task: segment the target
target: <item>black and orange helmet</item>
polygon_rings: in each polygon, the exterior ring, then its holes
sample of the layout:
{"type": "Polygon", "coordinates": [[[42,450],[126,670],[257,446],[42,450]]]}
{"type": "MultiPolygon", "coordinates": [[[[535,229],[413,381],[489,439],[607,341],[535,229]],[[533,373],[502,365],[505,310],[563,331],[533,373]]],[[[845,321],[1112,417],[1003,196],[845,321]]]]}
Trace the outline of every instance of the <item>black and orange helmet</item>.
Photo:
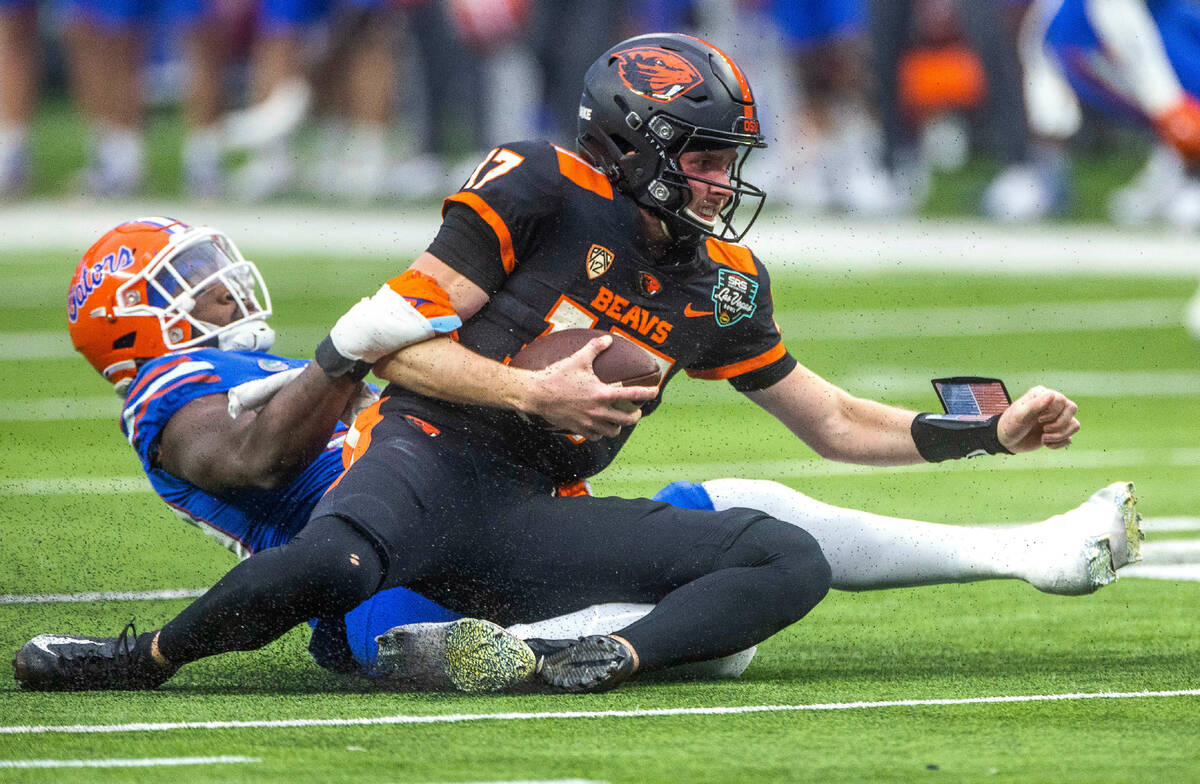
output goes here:
{"type": "Polygon", "coordinates": [[[743,238],[760,212],[766,193],[742,179],[742,167],[751,149],[765,147],[754,99],[746,77],[729,56],[703,40],[682,34],[656,33],[631,38],[612,47],[588,69],[579,110],[578,149],[622,191],[662,219],[677,239],[696,241],[708,236],[735,242],[743,238]],[[729,173],[733,195],[714,224],[703,220],[688,210],[694,178],[683,173],[678,157],[686,151],[733,148],[740,152],[729,173]],[[736,210],[747,200],[754,202],[748,218],[734,222],[736,210]]]}

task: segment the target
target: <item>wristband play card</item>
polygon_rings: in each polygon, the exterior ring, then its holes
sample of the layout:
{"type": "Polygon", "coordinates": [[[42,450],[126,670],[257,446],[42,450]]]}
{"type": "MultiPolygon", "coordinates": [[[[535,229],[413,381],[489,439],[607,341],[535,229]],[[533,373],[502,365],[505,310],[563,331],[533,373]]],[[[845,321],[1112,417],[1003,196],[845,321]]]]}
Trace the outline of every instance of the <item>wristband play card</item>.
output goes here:
{"type": "Polygon", "coordinates": [[[1011,403],[1011,399],[1002,381],[998,379],[978,377],[953,377],[931,380],[946,413],[950,415],[990,417],[1003,412],[1011,403]]]}

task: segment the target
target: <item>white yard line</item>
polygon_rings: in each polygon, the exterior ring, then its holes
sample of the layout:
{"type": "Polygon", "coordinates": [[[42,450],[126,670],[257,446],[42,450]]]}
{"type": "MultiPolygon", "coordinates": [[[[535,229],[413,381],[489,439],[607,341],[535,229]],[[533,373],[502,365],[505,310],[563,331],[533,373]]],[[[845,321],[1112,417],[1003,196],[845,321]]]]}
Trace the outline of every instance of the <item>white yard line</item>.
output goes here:
{"type": "MultiPolygon", "coordinates": [[[[111,393],[106,395],[28,399],[14,399],[0,400],[0,422],[40,422],[82,420],[117,420],[121,410],[121,401],[116,395],[111,393]]],[[[97,377],[97,381],[104,382],[97,377]]]]}
{"type": "Polygon", "coordinates": [[[205,593],[206,588],[196,589],[169,589],[142,591],[87,592],[63,594],[32,594],[28,595],[0,594],[0,605],[21,604],[77,603],[99,601],[160,600],[195,598],[205,593]]]}
{"type": "Polygon", "coordinates": [[[1073,449],[1037,452],[1013,457],[1005,456],[979,460],[966,460],[933,464],[927,463],[905,466],[875,467],[814,460],[752,460],[736,462],[661,464],[639,464],[618,462],[599,475],[602,480],[666,483],[683,479],[698,481],[726,476],[751,476],[781,480],[836,476],[868,475],[882,472],[906,473],[982,471],[1057,470],[1087,468],[1166,466],[1194,466],[1200,463],[1200,447],[1170,447],[1154,449],[1131,448],[1107,450],[1095,449],[1089,450],[1073,449]]]}
{"type": "MultiPolygon", "coordinates": [[[[998,375],[1002,377],[1011,395],[1015,397],[1034,384],[1041,384],[1062,391],[1069,396],[1133,397],[1200,396],[1200,371],[1174,370],[1042,370],[1004,369],[1002,373],[984,363],[979,367],[954,369],[960,374],[998,375]]],[[[861,367],[847,375],[834,377],[839,385],[856,394],[877,394],[895,397],[932,396],[933,388],[929,379],[955,374],[947,367],[917,367],[897,365],[861,367]]]]}
{"type": "MultiPolygon", "coordinates": [[[[1120,570],[1120,577],[1156,577],[1167,574],[1177,574],[1185,576],[1162,578],[1167,579],[1200,580],[1200,540],[1187,539],[1149,542],[1142,545],[1143,563],[1120,570]]],[[[0,594],[0,605],[20,604],[76,603],[98,601],[161,600],[199,597],[206,591],[202,588],[188,589],[180,588],[142,591],[86,592],[63,594],[0,594]]],[[[1142,520],[1142,528],[1147,531],[1200,531],[1200,517],[1150,518],[1142,520]]],[[[1008,528],[1018,524],[1004,523],[996,526],[1008,528]]]]}
{"type": "Polygon", "coordinates": [[[840,339],[977,336],[1168,327],[1181,327],[1185,298],[1139,299],[935,307],[921,308],[888,308],[861,310],[780,310],[775,315],[782,326],[785,338],[840,339]]]}
{"type": "MultiPolygon", "coordinates": [[[[697,481],[727,476],[757,476],[779,480],[892,473],[1047,470],[1157,466],[1162,467],[1194,466],[1200,463],[1200,447],[1165,447],[1152,449],[1146,448],[1043,451],[1014,457],[996,457],[985,461],[971,460],[934,464],[926,463],[904,466],[863,466],[816,460],[752,460],[736,462],[642,464],[619,461],[601,475],[601,480],[652,482],[663,484],[683,479],[697,481]]],[[[89,478],[45,478],[0,480],[0,496],[34,496],[60,494],[79,494],[106,495],[153,492],[145,476],[109,476],[89,478]]]]}
{"type": "Polygon", "coordinates": [[[1141,563],[1123,568],[1120,572],[1121,579],[1130,578],[1157,579],[1162,580],[1200,582],[1200,563],[1176,564],[1162,564],[1141,563]]]}
{"type": "MultiPolygon", "coordinates": [[[[38,331],[4,332],[0,333],[0,360],[37,360],[70,358],[77,355],[64,325],[64,329],[52,331],[38,331]]],[[[14,296],[10,293],[0,295],[0,302],[10,305],[17,304],[6,300],[14,296]]],[[[4,288],[8,290],[12,284],[6,279],[4,288]]]]}
{"type": "Polygon", "coordinates": [[[428,715],[405,715],[350,718],[166,722],[99,725],[32,725],[0,726],[0,734],[24,735],[53,733],[72,734],[90,734],[132,732],[162,732],[180,730],[197,730],[332,727],[386,725],[448,724],[481,721],[520,721],[687,716],[699,715],[718,716],[747,714],[882,709],[900,707],[920,707],[1098,700],[1192,697],[1200,697],[1200,688],[1159,691],[1074,693],[933,699],[916,699],[787,705],[732,706],[594,711],[568,711],[513,713],[428,715]]]}
{"type": "MultiPolygon", "coordinates": [[[[1062,302],[916,308],[886,308],[862,310],[786,310],[775,313],[788,339],[851,339],[1025,334],[1181,326],[1186,290],[1177,298],[1109,300],[1088,302],[1062,302]]],[[[0,360],[35,360],[71,358],[77,356],[65,330],[0,332],[0,360]]],[[[0,300],[24,298],[26,294],[13,291],[9,283],[0,292],[0,300]]],[[[289,330],[288,337],[298,341],[296,330],[289,330]]],[[[310,330],[318,339],[324,330],[310,330]]]]}
{"type": "Polygon", "coordinates": [[[137,493],[153,493],[153,489],[144,475],[137,476],[117,476],[86,478],[43,478],[0,481],[0,496],[34,496],[63,494],[80,495],[111,495],[137,493]]]}
{"type": "MultiPolygon", "coordinates": [[[[863,221],[807,217],[800,221],[787,210],[765,214],[756,225],[747,243],[772,269],[820,269],[841,272],[924,270],[985,272],[989,274],[1124,274],[1195,278],[1199,273],[1194,236],[1157,230],[1135,231],[1092,225],[1075,227],[1059,225],[1013,227],[971,220],[907,220],[863,221]]],[[[60,250],[75,258],[99,235],[121,221],[140,215],[175,215],[193,222],[218,226],[235,238],[247,255],[301,253],[326,257],[374,257],[400,264],[425,247],[436,232],[440,217],[436,207],[391,206],[368,210],[322,206],[239,205],[232,207],[160,201],[87,203],[61,200],[29,200],[0,210],[0,233],[6,250],[60,250]]]]}
{"type": "Polygon", "coordinates": [[[205,757],[154,758],[126,759],[113,758],[107,759],[49,760],[0,760],[0,768],[120,768],[227,764],[252,763],[262,762],[261,758],[237,756],[213,756],[205,757]]]}
{"type": "Polygon", "coordinates": [[[1142,551],[1144,562],[1155,566],[1182,565],[1196,566],[1200,564],[1200,539],[1182,539],[1174,540],[1145,542],[1142,546],[1142,551]]]}
{"type": "MultiPolygon", "coordinates": [[[[1044,371],[1006,370],[1003,374],[1013,396],[1023,393],[1025,386],[1039,382],[1075,396],[1124,397],[1200,396],[1200,371],[1173,370],[1169,371],[1082,371],[1052,370],[1044,371]]],[[[0,399],[0,422],[37,422],[117,419],[122,403],[114,394],[58,397],[31,399],[0,399]]],[[[907,398],[934,394],[928,379],[949,373],[946,368],[916,368],[901,366],[878,366],[858,370],[852,374],[834,379],[842,386],[855,393],[907,398]]],[[[980,372],[989,372],[985,366],[980,372]]]]}
{"type": "Polygon", "coordinates": [[[1200,531],[1200,517],[1181,516],[1179,517],[1157,517],[1144,519],[1142,523],[1143,530],[1156,533],[1161,532],[1200,531]]]}

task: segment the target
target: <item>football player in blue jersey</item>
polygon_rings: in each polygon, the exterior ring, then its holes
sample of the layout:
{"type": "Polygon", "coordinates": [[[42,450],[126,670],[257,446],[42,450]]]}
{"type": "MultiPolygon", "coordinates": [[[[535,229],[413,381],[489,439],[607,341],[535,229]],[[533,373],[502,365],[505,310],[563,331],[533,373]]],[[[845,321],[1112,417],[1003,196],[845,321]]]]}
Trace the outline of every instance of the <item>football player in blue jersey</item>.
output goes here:
{"type": "MultiPolygon", "coordinates": [[[[1109,213],[1119,224],[1138,225],[1160,219],[1185,230],[1200,229],[1200,4],[1193,0],[1038,0],[1030,8],[1025,26],[1027,71],[1041,76],[1031,82],[1031,122],[1050,139],[1066,138],[1077,130],[1081,120],[1078,106],[1054,86],[1063,76],[1079,100],[1101,114],[1138,126],[1153,134],[1156,142],[1142,171],[1131,183],[1115,191],[1109,202],[1109,213]]],[[[1185,311],[1185,324],[1192,335],[1200,340],[1200,294],[1198,290],[1185,311]]]]}
{"type": "MultiPolygon", "coordinates": [[[[558,640],[531,637],[477,684],[498,685],[529,679],[572,692],[608,690],[639,672],[712,659],[744,650],[807,614],[831,586],[831,566],[814,537],[797,526],[750,508],[686,508],[644,499],[563,497],[555,489],[599,472],[611,461],[641,416],[655,410],[664,384],[682,369],[694,377],[728,380],[822,455],[832,459],[884,465],[1067,446],[1078,427],[1074,404],[1060,393],[1038,386],[986,422],[950,422],[851,396],[799,365],[784,348],[774,323],[768,275],[756,256],[738,243],[758,212],[738,209],[764,195],[741,177],[745,155],[763,142],[747,77],[719,49],[691,37],[659,33],[615,46],[589,69],[580,108],[580,156],[549,144],[528,142],[495,148],[446,205],[443,226],[427,252],[388,287],[402,295],[445,302],[463,322],[455,340],[435,336],[378,359],[374,370],[392,383],[346,434],[345,470],[318,502],[308,523],[289,543],[253,554],[159,631],[118,638],[36,638],[18,652],[17,677],[26,688],[154,688],[187,662],[226,651],[260,647],[306,619],[342,615],[380,591],[405,586],[452,609],[510,624],[534,621],[607,601],[653,604],[651,611],[606,634],[558,640]],[[575,325],[619,331],[654,355],[664,373],[659,389],[608,387],[591,373],[591,361],[611,340],[599,337],[575,354],[538,372],[513,368],[502,361],[545,332],[575,325]]],[[[362,379],[368,357],[336,325],[307,371],[344,384],[362,379]]],[[[1100,501],[1110,528],[1092,565],[1118,566],[1110,546],[1131,502],[1100,501]]],[[[459,647],[448,633],[438,640],[449,649],[459,647]]]]}

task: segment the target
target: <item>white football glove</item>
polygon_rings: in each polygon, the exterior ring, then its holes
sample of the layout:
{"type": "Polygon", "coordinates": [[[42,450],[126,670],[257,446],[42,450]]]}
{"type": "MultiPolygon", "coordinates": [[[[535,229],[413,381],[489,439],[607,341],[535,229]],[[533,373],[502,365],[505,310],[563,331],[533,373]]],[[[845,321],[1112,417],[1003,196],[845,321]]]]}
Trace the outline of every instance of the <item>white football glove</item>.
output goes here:
{"type": "MultiPolygon", "coordinates": [[[[228,391],[228,413],[231,418],[236,418],[244,412],[261,410],[281,389],[299,376],[304,368],[295,368],[279,372],[266,377],[252,380],[236,386],[228,391]]],[[[379,394],[366,384],[360,381],[339,418],[345,424],[352,424],[360,413],[379,399],[379,394]]]]}
{"type": "Polygon", "coordinates": [[[276,393],[293,380],[302,372],[304,368],[294,368],[242,383],[228,390],[228,413],[231,418],[236,418],[245,411],[256,411],[264,407],[276,393]]]}
{"type": "Polygon", "coordinates": [[[346,359],[371,363],[392,352],[412,344],[426,340],[440,333],[452,332],[462,326],[458,316],[444,316],[428,319],[402,296],[385,283],[373,296],[361,300],[349,309],[336,323],[329,335],[335,349],[346,359]]]}

